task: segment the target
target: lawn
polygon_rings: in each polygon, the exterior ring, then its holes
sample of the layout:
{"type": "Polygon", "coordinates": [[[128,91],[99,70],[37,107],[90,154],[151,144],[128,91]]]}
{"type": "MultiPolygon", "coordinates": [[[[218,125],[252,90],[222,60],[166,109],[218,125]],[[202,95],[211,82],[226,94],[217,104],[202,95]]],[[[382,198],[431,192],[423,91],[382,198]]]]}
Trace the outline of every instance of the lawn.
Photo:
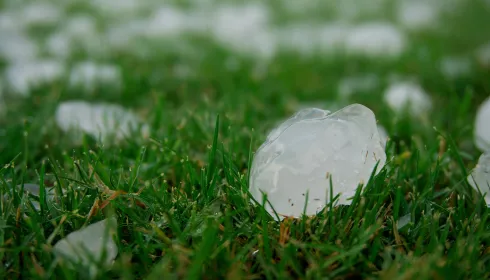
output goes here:
{"type": "MultiPolygon", "coordinates": [[[[467,179],[482,153],[473,143],[476,110],[490,94],[490,44],[485,59],[481,48],[490,41],[490,6],[487,1],[447,1],[437,6],[438,16],[418,25],[396,13],[401,1],[304,1],[304,5],[291,1],[174,1],[120,1],[119,6],[109,1],[43,1],[52,4],[49,9],[32,8],[35,1],[0,1],[0,90],[2,100],[0,114],[0,279],[353,279],[490,279],[490,213],[483,197],[468,184],[467,179]],[[332,111],[358,102],[370,108],[387,132],[386,163],[380,172],[358,191],[349,206],[330,201],[317,215],[275,220],[260,203],[254,203],[248,188],[254,154],[273,128],[302,108],[315,107],[332,111]],[[113,262],[92,259],[92,264],[76,264],[55,254],[54,245],[70,234],[109,217],[118,220],[112,236],[118,251],[113,262]],[[122,135],[114,133],[104,138],[105,131],[118,129],[116,124],[79,133],[60,124],[74,115],[74,109],[57,116],[60,103],[81,99],[89,104],[116,104],[135,114],[139,124],[122,135]],[[401,80],[416,84],[430,97],[431,107],[427,112],[396,111],[383,100],[386,89],[401,80]],[[344,30],[368,22],[392,23],[398,32],[378,39],[362,37],[361,44],[345,43],[344,30]],[[143,24],[137,21],[163,6],[162,17],[143,24]],[[39,184],[39,195],[23,195],[24,184],[39,184]],[[210,36],[200,26],[211,18],[217,21],[210,36]],[[104,71],[77,74],[94,65],[107,65],[104,71]],[[40,60],[56,61],[40,68],[40,60]],[[336,26],[323,29],[322,25],[334,21],[336,26]]],[[[95,111],[80,111],[81,119],[90,120],[95,111]]]]}

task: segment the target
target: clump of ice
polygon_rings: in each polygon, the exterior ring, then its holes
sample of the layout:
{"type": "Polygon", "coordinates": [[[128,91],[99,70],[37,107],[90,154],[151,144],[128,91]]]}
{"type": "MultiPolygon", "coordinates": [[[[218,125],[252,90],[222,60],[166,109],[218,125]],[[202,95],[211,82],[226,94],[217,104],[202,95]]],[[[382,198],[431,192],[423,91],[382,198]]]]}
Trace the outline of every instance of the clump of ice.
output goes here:
{"type": "MultiPolygon", "coordinates": [[[[353,197],[359,184],[367,183],[372,173],[379,171],[386,161],[386,156],[382,146],[373,112],[363,105],[355,104],[344,108],[334,113],[318,109],[304,109],[272,131],[265,142],[259,149],[256,154],[252,165],[250,183],[250,192],[260,204],[263,200],[263,193],[267,195],[268,200],[274,209],[281,217],[287,216],[300,217],[306,207],[305,215],[314,215],[325,207],[336,195],[340,195],[337,203],[347,205],[352,202],[348,199],[353,197]],[[334,197],[330,197],[330,177],[333,184],[333,193],[334,197]],[[378,170],[373,170],[379,161],[378,170]]],[[[269,213],[274,216],[272,209],[268,202],[265,207],[269,213]]]]}
{"type": "Polygon", "coordinates": [[[373,57],[394,57],[400,55],[405,50],[407,42],[404,34],[393,25],[386,22],[370,22],[357,26],[350,31],[346,39],[346,44],[345,48],[348,53],[368,56],[373,57]]]}
{"type": "Polygon", "coordinates": [[[474,138],[476,146],[482,151],[490,151],[490,124],[489,126],[490,120],[490,98],[487,98],[480,106],[477,111],[475,124],[474,131],[474,138]]]}
{"type": "Polygon", "coordinates": [[[464,57],[456,57],[450,56],[448,57],[444,57],[440,62],[440,68],[443,75],[447,78],[453,79],[467,75],[471,72],[471,62],[468,58],[464,57]]]}
{"type": "Polygon", "coordinates": [[[468,177],[467,180],[470,185],[477,191],[481,191],[485,198],[486,204],[490,206],[490,153],[487,152],[480,156],[479,160],[477,165],[468,177]]]}
{"type": "Polygon", "coordinates": [[[5,76],[8,86],[12,92],[25,96],[29,95],[32,89],[60,79],[64,72],[64,65],[58,61],[54,60],[36,60],[34,61],[23,61],[12,64],[7,67],[5,76]]]}
{"type": "Polygon", "coordinates": [[[384,95],[384,99],[385,101],[391,109],[397,112],[403,112],[406,108],[413,115],[415,116],[429,112],[432,106],[432,102],[429,96],[422,88],[419,84],[412,82],[397,82],[388,87],[384,95]]]}
{"type": "Polygon", "coordinates": [[[438,21],[440,11],[440,7],[434,1],[412,0],[404,0],[398,1],[397,12],[397,18],[399,23],[406,28],[412,30],[420,30],[433,28],[438,21]]]}
{"type": "Polygon", "coordinates": [[[110,86],[118,88],[122,85],[122,77],[121,70],[118,66],[109,64],[100,64],[95,62],[89,61],[84,61],[86,62],[81,62],[75,65],[71,71],[69,79],[69,85],[74,88],[80,88],[88,92],[94,91],[97,87],[102,86],[110,86]]]}
{"type": "Polygon", "coordinates": [[[101,264],[108,268],[112,264],[118,253],[118,248],[114,238],[115,231],[117,226],[117,222],[115,218],[110,218],[95,223],[69,234],[64,238],[57,242],[53,248],[53,251],[58,258],[62,260],[67,260],[75,264],[81,265],[84,269],[88,269],[91,276],[93,277],[97,270],[97,264],[101,264]]]}
{"type": "MultiPolygon", "coordinates": [[[[148,127],[142,124],[141,120],[133,113],[118,105],[101,103],[96,104],[92,104],[82,101],[68,101],[60,104],[57,109],[55,118],[56,122],[60,129],[66,132],[76,132],[80,131],[104,142],[107,142],[114,137],[116,141],[121,140],[131,135],[132,132],[137,131],[141,126],[141,132],[145,137],[148,132],[148,127]]],[[[80,134],[73,134],[78,137],[80,134]]]]}

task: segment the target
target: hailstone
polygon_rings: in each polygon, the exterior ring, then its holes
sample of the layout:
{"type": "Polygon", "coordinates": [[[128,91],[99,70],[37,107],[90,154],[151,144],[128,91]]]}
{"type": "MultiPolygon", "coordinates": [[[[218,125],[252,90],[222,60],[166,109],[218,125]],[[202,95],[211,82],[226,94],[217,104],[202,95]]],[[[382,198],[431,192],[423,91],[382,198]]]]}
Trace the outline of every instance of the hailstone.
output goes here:
{"type": "Polygon", "coordinates": [[[477,165],[470,175],[468,176],[467,181],[475,190],[479,189],[484,196],[487,205],[490,205],[490,153],[485,153],[480,157],[477,165]]]}
{"type": "Polygon", "coordinates": [[[426,92],[422,89],[420,85],[412,82],[399,82],[395,83],[388,87],[384,95],[384,99],[388,106],[397,112],[403,112],[404,109],[408,109],[411,114],[415,116],[429,112],[432,107],[432,102],[430,98],[426,92]]]}
{"type": "Polygon", "coordinates": [[[487,98],[479,108],[477,112],[474,130],[475,143],[478,148],[483,151],[490,151],[490,128],[489,124],[490,118],[490,98],[487,98]]]}
{"type": "Polygon", "coordinates": [[[53,248],[53,251],[58,258],[68,260],[88,268],[91,275],[96,273],[97,268],[96,264],[101,263],[108,267],[113,261],[118,253],[118,248],[112,234],[117,226],[117,222],[115,218],[109,218],[90,225],[84,228],[69,234],[64,238],[57,242],[53,248]]]}
{"type": "Polygon", "coordinates": [[[264,193],[269,201],[265,205],[267,211],[275,218],[274,209],[281,219],[287,216],[299,217],[304,213],[308,215],[313,215],[319,212],[334,198],[339,194],[338,204],[349,205],[360,183],[367,183],[376,166],[378,173],[386,160],[386,155],[382,146],[374,114],[371,110],[361,104],[353,104],[333,113],[315,108],[305,109],[300,111],[271,132],[266,141],[259,149],[256,154],[252,165],[250,181],[250,191],[256,201],[262,203],[264,193]],[[330,197],[330,180],[332,180],[333,197],[330,197]]]}

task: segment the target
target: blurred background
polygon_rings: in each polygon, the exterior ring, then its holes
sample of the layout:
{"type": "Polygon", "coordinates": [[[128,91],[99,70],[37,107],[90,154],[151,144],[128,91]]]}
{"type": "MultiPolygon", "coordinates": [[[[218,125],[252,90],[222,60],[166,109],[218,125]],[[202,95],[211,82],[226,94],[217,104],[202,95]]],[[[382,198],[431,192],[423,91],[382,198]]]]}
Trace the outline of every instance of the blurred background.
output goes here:
{"type": "MultiPolygon", "coordinates": [[[[151,136],[167,135],[186,120],[198,115],[200,130],[211,131],[216,113],[225,113],[229,123],[252,129],[264,134],[280,119],[288,116],[298,109],[311,106],[334,110],[355,102],[363,103],[374,110],[383,125],[393,137],[409,137],[415,133],[433,133],[432,126],[448,131],[457,139],[471,141],[471,124],[476,106],[489,94],[490,38],[490,0],[380,0],[358,1],[354,0],[322,1],[311,0],[241,1],[194,0],[189,1],[123,0],[2,0],[0,16],[0,79],[2,136],[16,139],[29,126],[38,137],[31,145],[61,143],[52,117],[58,103],[69,100],[116,103],[134,112],[151,125],[151,136]],[[390,88],[409,92],[420,91],[426,103],[412,113],[421,119],[417,121],[393,117],[398,105],[384,96],[390,88]]],[[[22,146],[7,151],[4,160],[13,158],[22,146]]],[[[16,144],[11,140],[0,143],[2,149],[16,144]]]]}

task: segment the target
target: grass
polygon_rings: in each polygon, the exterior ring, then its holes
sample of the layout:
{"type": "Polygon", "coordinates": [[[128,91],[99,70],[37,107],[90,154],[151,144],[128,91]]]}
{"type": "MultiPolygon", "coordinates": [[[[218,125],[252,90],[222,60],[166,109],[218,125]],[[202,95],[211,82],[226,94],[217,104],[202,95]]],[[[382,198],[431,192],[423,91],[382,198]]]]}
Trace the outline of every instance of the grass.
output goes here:
{"type": "MultiPolygon", "coordinates": [[[[480,155],[473,144],[472,129],[476,108],[490,93],[489,69],[475,64],[470,76],[454,79],[445,79],[437,67],[440,57],[449,54],[465,54],[484,41],[484,37],[476,31],[460,34],[456,39],[450,34],[422,34],[413,36],[410,50],[396,61],[381,61],[341,55],[333,58],[317,57],[305,58],[289,53],[282,53],[267,64],[234,54],[199,38],[185,39],[201,46],[200,55],[194,56],[182,53],[178,47],[166,49],[154,46],[155,53],[151,60],[144,60],[123,52],[115,52],[108,60],[122,66],[125,85],[120,93],[103,87],[88,95],[69,89],[63,81],[40,88],[24,99],[6,96],[6,110],[0,121],[0,194],[5,197],[0,204],[0,279],[77,279],[85,277],[85,272],[66,264],[57,263],[51,251],[54,244],[68,233],[113,215],[118,219],[117,238],[119,253],[111,269],[99,271],[97,278],[147,279],[217,279],[221,278],[236,279],[357,279],[370,278],[393,279],[484,279],[490,278],[490,213],[483,199],[466,183],[466,177],[480,155]],[[351,206],[328,205],[318,216],[276,222],[260,205],[252,204],[248,191],[248,176],[253,154],[273,126],[305,104],[315,103],[327,108],[358,102],[371,108],[392,137],[386,149],[389,161],[380,173],[357,193],[351,206]],[[76,146],[54,125],[53,112],[58,102],[75,98],[119,103],[138,112],[151,126],[151,138],[143,139],[135,134],[119,145],[100,146],[96,140],[86,136],[82,145],[76,146]],[[435,111],[422,120],[403,115],[397,116],[381,102],[382,93],[392,72],[417,78],[433,98],[435,111]],[[381,84],[370,92],[341,100],[336,95],[336,84],[343,76],[373,72],[381,77],[381,84]],[[40,211],[35,210],[27,198],[11,191],[13,185],[36,182],[41,185],[40,211]],[[193,73],[184,77],[174,72],[181,65],[189,65],[193,73]],[[46,201],[43,190],[56,189],[55,202],[46,201]],[[226,68],[231,58],[239,67],[233,70],[226,68]],[[396,227],[402,218],[411,217],[407,225],[396,227]]],[[[473,28],[471,17],[474,7],[459,19],[473,28]]],[[[448,21],[449,29],[459,24],[448,21]]]]}

